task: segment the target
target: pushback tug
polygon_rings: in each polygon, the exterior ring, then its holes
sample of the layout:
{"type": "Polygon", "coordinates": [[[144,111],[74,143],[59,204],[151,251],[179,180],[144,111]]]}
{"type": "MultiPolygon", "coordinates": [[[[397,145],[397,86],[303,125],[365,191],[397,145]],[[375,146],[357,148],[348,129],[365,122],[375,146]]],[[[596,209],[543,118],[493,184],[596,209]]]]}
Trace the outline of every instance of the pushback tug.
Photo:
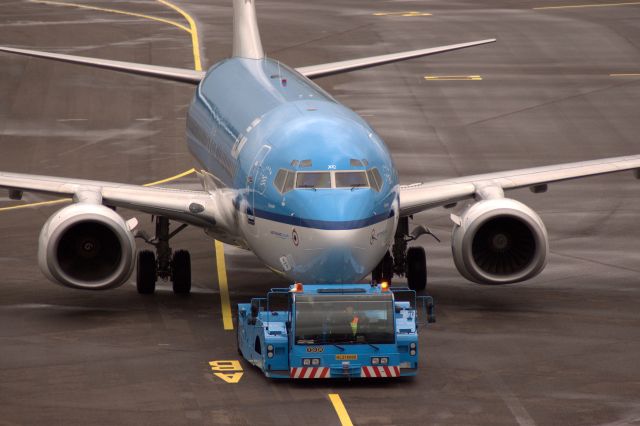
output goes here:
{"type": "Polygon", "coordinates": [[[418,366],[418,324],[435,322],[435,308],[431,296],[417,297],[415,291],[405,288],[390,288],[388,284],[304,285],[297,283],[288,288],[274,288],[269,291],[266,298],[253,298],[250,303],[238,304],[238,347],[241,354],[247,361],[261,369],[267,377],[301,379],[395,377],[416,375],[418,366]],[[420,311],[420,321],[417,315],[420,311]]]}

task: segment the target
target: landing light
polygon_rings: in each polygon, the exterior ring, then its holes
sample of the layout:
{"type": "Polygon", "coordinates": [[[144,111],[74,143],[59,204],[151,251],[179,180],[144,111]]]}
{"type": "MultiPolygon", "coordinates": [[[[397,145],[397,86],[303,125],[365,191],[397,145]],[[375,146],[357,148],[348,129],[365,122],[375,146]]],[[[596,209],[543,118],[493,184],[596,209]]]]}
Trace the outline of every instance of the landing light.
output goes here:
{"type": "Polygon", "coordinates": [[[291,288],[291,292],[303,292],[304,288],[302,283],[295,283],[292,289],[291,288]]]}
{"type": "Polygon", "coordinates": [[[381,291],[385,292],[389,290],[389,283],[387,282],[382,282],[380,286],[381,287],[381,291]]]}

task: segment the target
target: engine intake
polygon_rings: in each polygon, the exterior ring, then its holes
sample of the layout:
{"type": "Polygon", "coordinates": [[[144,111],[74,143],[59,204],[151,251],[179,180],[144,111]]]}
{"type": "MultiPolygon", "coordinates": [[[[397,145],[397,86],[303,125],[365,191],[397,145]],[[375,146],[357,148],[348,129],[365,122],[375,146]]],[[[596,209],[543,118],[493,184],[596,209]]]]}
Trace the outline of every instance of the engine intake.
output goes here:
{"type": "Polygon", "coordinates": [[[64,208],[55,213],[44,226],[41,232],[39,242],[39,264],[44,274],[55,282],[67,287],[82,289],[99,290],[112,288],[122,285],[131,275],[135,262],[135,244],[133,236],[123,219],[116,213],[107,207],[97,204],[78,203],[64,208]]]}
{"type": "Polygon", "coordinates": [[[470,206],[460,217],[460,225],[454,225],[452,247],[454,262],[461,275],[474,282],[482,284],[505,284],[523,281],[538,275],[545,268],[548,251],[548,238],[546,229],[540,217],[527,206],[515,200],[502,198],[481,201],[470,206]]]}

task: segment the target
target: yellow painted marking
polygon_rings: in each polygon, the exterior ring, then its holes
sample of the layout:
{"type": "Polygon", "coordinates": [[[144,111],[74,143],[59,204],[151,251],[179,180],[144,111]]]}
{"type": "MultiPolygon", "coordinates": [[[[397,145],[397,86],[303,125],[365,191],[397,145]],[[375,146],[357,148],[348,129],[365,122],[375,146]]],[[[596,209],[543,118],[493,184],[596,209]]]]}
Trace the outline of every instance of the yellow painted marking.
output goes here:
{"type": "Polygon", "coordinates": [[[622,74],[609,74],[610,77],[640,77],[640,73],[624,73],[622,74]]]}
{"type": "Polygon", "coordinates": [[[191,169],[171,177],[157,181],[150,183],[144,184],[143,186],[147,187],[159,185],[165,183],[176,180],[194,173],[196,172],[194,168],[191,169]]]}
{"type": "Polygon", "coordinates": [[[411,17],[428,16],[432,16],[432,14],[430,13],[415,11],[406,11],[404,12],[381,12],[373,13],[373,16],[394,16],[411,17]]]}
{"type": "Polygon", "coordinates": [[[457,81],[455,80],[464,81],[479,81],[483,78],[479,75],[459,76],[439,76],[427,75],[423,78],[428,81],[457,81]]]}
{"type": "Polygon", "coordinates": [[[227,383],[238,383],[242,377],[243,376],[243,372],[236,372],[234,373],[214,373],[214,375],[225,381],[227,383]]]}
{"type": "Polygon", "coordinates": [[[339,395],[337,394],[330,394],[328,395],[339,418],[342,426],[354,426],[345,407],[339,395]]]}
{"type": "Polygon", "coordinates": [[[30,0],[31,2],[45,4],[63,6],[67,6],[85,9],[125,15],[151,20],[168,24],[187,32],[191,32],[189,28],[177,22],[167,19],[159,17],[143,14],[115,9],[105,8],[81,4],[47,0],[30,0]]]}
{"type": "Polygon", "coordinates": [[[213,371],[244,371],[239,361],[235,360],[216,360],[208,362],[213,371]]]}
{"type": "Polygon", "coordinates": [[[582,8],[610,7],[619,6],[636,5],[640,5],[640,2],[627,2],[623,3],[609,3],[593,4],[571,5],[548,6],[542,7],[538,7],[532,9],[534,10],[558,9],[582,8]]]}
{"type": "Polygon", "coordinates": [[[159,2],[173,9],[182,15],[186,19],[189,24],[190,28],[188,31],[191,35],[192,39],[192,45],[194,60],[195,70],[201,71],[202,69],[200,54],[199,40],[197,26],[193,18],[187,13],[183,10],[177,6],[171,3],[166,0],[156,0],[159,2]]]}
{"type": "Polygon", "coordinates": [[[231,315],[230,301],[225,263],[224,246],[221,242],[216,240],[215,245],[216,261],[219,285],[223,320],[223,324],[224,330],[233,330],[234,328],[231,315]]]}
{"type": "Polygon", "coordinates": [[[64,199],[58,199],[50,201],[32,203],[28,204],[17,205],[0,208],[0,212],[15,210],[26,208],[42,206],[59,204],[69,202],[71,201],[71,198],[66,198],[64,199]]]}

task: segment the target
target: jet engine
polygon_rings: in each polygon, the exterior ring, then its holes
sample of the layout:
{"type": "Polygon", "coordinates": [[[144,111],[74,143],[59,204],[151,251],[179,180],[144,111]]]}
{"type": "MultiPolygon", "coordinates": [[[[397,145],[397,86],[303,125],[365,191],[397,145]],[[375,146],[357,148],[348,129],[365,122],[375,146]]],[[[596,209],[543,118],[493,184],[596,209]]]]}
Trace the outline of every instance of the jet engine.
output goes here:
{"type": "Polygon", "coordinates": [[[99,290],[121,286],[130,276],[135,264],[135,245],[134,238],[126,222],[114,210],[99,204],[77,203],[57,211],[45,224],[40,234],[38,258],[41,270],[50,279],[64,286],[78,289],[99,290]]]}
{"type": "Polygon", "coordinates": [[[530,208],[518,201],[504,198],[481,200],[466,209],[455,222],[452,239],[452,249],[455,265],[462,276],[476,283],[497,285],[524,281],[537,275],[545,268],[548,252],[548,235],[545,227],[539,216],[530,208]]]}

